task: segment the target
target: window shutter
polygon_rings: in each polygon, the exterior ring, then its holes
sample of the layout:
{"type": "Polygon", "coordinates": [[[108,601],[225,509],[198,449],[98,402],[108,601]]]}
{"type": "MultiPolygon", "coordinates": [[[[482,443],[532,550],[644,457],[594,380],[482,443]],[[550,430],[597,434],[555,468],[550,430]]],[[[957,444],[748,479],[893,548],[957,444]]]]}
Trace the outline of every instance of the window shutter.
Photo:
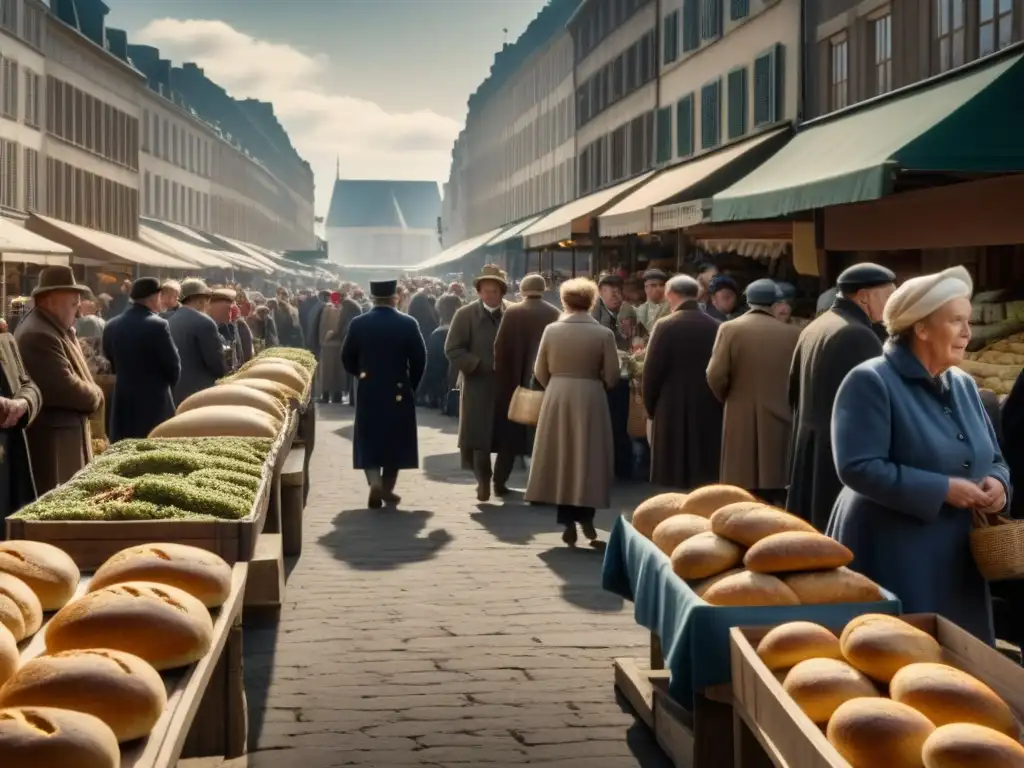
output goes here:
{"type": "Polygon", "coordinates": [[[735,139],[745,134],[747,130],[747,103],[748,99],[747,78],[747,68],[732,70],[728,76],[728,139],[735,139]]]}
{"type": "Polygon", "coordinates": [[[731,0],[730,12],[730,18],[734,21],[742,19],[748,16],[749,12],[749,0],[731,0]]]}
{"type": "Polygon", "coordinates": [[[704,149],[716,147],[720,142],[721,137],[720,114],[720,81],[716,81],[703,86],[701,93],[701,144],[704,149]]]}
{"type": "Polygon", "coordinates": [[[722,4],[723,0],[703,0],[703,5],[701,15],[702,38],[705,40],[711,40],[720,36],[722,29],[722,4]]]}
{"type": "Polygon", "coordinates": [[[663,64],[667,65],[673,62],[678,58],[679,48],[679,11],[674,11],[664,19],[663,42],[663,64]]]}
{"type": "Polygon", "coordinates": [[[777,45],[754,61],[754,126],[774,123],[784,119],[784,85],[785,81],[784,58],[785,48],[781,45],[777,45]]]}
{"type": "Polygon", "coordinates": [[[683,11],[683,51],[688,52],[697,49],[700,45],[701,34],[700,25],[700,8],[699,4],[700,0],[684,0],[683,11]]]}
{"type": "Polygon", "coordinates": [[[665,107],[658,110],[657,114],[656,133],[656,144],[657,150],[656,161],[659,164],[667,162],[672,158],[672,112],[671,107],[665,107]]]}
{"type": "Polygon", "coordinates": [[[685,157],[694,154],[694,98],[692,93],[677,101],[676,110],[676,119],[677,141],[676,154],[681,157],[685,157]]]}

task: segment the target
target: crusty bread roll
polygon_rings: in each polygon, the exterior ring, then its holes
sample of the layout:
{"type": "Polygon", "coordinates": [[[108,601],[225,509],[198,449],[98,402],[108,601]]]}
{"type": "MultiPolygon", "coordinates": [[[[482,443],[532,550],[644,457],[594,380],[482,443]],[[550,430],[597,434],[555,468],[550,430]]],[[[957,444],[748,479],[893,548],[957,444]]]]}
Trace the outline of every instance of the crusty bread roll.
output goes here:
{"type": "Polygon", "coordinates": [[[1018,741],[991,729],[971,723],[956,723],[938,727],[925,741],[922,751],[924,768],[1024,768],[1024,747],[1018,741]]]}
{"type": "Polygon", "coordinates": [[[90,593],[114,584],[136,581],[166,584],[179,588],[200,600],[207,608],[220,607],[230,594],[232,574],[231,567],[218,555],[196,547],[172,543],[155,543],[127,548],[110,557],[94,574],[89,584],[90,593]]]}
{"type": "Polygon", "coordinates": [[[702,579],[715,575],[738,565],[742,561],[743,550],[736,544],[718,536],[709,530],[695,535],[682,542],[671,554],[671,561],[674,572],[683,579],[702,579]]]}
{"type": "Polygon", "coordinates": [[[790,668],[803,661],[817,658],[842,659],[839,640],[831,631],[820,625],[804,621],[794,621],[774,627],[761,640],[756,649],[757,654],[770,670],[776,670],[790,668]]]}
{"type": "Polygon", "coordinates": [[[816,532],[796,531],[785,531],[762,538],[751,547],[744,558],[744,565],[750,570],[765,573],[777,573],[831,569],[848,565],[853,559],[853,553],[846,547],[834,539],[816,532]]]}
{"type": "Polygon", "coordinates": [[[0,710],[0,765],[4,768],[119,768],[120,754],[117,739],[108,726],[91,715],[53,708],[27,707],[0,710]]]}
{"type": "Polygon", "coordinates": [[[890,698],[918,710],[938,726],[954,723],[971,723],[991,728],[1014,738],[1018,737],[1018,728],[1013,714],[1006,702],[988,686],[971,675],[946,664],[926,662],[910,664],[897,671],[890,682],[890,698]]]}
{"type": "Polygon", "coordinates": [[[13,540],[0,543],[0,571],[16,576],[28,585],[37,595],[44,611],[59,610],[72,598],[80,580],[80,571],[70,556],[58,548],[43,542],[13,540]]]}
{"type": "Polygon", "coordinates": [[[43,611],[39,599],[27,584],[18,578],[7,573],[0,573],[0,623],[7,627],[18,642],[35,634],[42,627],[43,611]]]}
{"type": "Polygon", "coordinates": [[[888,683],[900,668],[916,662],[942,662],[941,646],[931,635],[896,617],[879,614],[864,614],[853,619],[847,624],[840,636],[840,646],[845,659],[853,666],[877,681],[888,683]]]}
{"type": "Polygon", "coordinates": [[[218,436],[275,438],[280,430],[281,422],[261,410],[247,406],[234,406],[215,405],[195,409],[172,417],[153,428],[149,434],[150,438],[163,437],[205,437],[218,436]]]}
{"type": "Polygon", "coordinates": [[[230,384],[253,388],[271,395],[278,399],[282,404],[286,405],[292,400],[298,400],[300,397],[300,393],[292,388],[275,381],[261,378],[238,378],[225,383],[224,385],[230,384]]]}
{"type": "Polygon", "coordinates": [[[717,534],[748,548],[769,535],[786,531],[795,531],[816,532],[815,528],[809,523],[794,515],[758,502],[739,502],[723,506],[711,516],[711,529],[717,534]]]}
{"type": "Polygon", "coordinates": [[[258,360],[254,362],[252,368],[257,365],[273,363],[274,364],[282,364],[290,367],[307,383],[311,380],[312,376],[309,370],[296,361],[274,356],[261,356],[258,360]]]}
{"type": "Polygon", "coordinates": [[[5,626],[0,623],[0,688],[14,674],[18,667],[20,660],[20,655],[16,640],[10,630],[5,626]]]}
{"type": "Polygon", "coordinates": [[[721,606],[764,606],[795,605],[799,604],[797,597],[781,580],[773,576],[744,570],[736,574],[720,580],[704,592],[703,599],[710,604],[721,606]]]}
{"type": "Polygon", "coordinates": [[[0,708],[48,706],[94,715],[109,726],[121,743],[149,735],[167,705],[166,689],[160,674],[141,658],[124,652],[105,649],[94,649],[65,652],[31,659],[0,689],[0,708]]]}
{"type": "Polygon", "coordinates": [[[837,708],[846,701],[861,697],[877,697],[879,693],[869,678],[843,661],[831,658],[812,658],[797,663],[788,673],[783,683],[783,688],[812,721],[819,724],[827,723],[837,708]]]}
{"type": "Polygon", "coordinates": [[[264,379],[278,382],[297,392],[303,392],[306,386],[306,380],[288,365],[277,363],[261,361],[242,371],[237,374],[237,379],[264,379]]]}
{"type": "Polygon", "coordinates": [[[706,591],[719,581],[735,574],[743,572],[744,568],[732,568],[710,577],[694,582],[691,587],[694,593],[699,597],[703,598],[706,591]]]}
{"type": "Polygon", "coordinates": [[[278,422],[283,422],[287,414],[285,408],[277,398],[263,391],[253,388],[230,383],[225,384],[200,390],[187,398],[177,407],[176,414],[181,414],[198,408],[219,405],[236,405],[252,407],[263,411],[278,422]]]}
{"type": "Polygon", "coordinates": [[[631,518],[631,524],[642,535],[650,540],[657,525],[669,517],[679,514],[688,495],[681,493],[662,493],[649,498],[636,507],[631,518]]]}
{"type": "Polygon", "coordinates": [[[208,652],[212,641],[213,626],[210,614],[198,599],[173,586],[142,582],[129,582],[108,587],[88,594],[66,606],[51,619],[45,630],[46,645],[49,653],[78,649],[105,648],[124,651],[142,658],[158,670],[177,668],[198,661],[208,652]]]}
{"type": "Polygon", "coordinates": [[[701,487],[689,494],[681,511],[689,514],[693,514],[709,518],[715,512],[726,505],[741,501],[752,502],[756,500],[749,492],[734,486],[716,484],[701,487]]]}
{"type": "Polygon", "coordinates": [[[879,697],[851,699],[840,705],[829,721],[826,732],[828,740],[853,768],[919,768],[923,765],[922,746],[936,728],[927,718],[916,710],[903,704],[879,697]]]}
{"type": "Polygon", "coordinates": [[[652,534],[652,541],[661,551],[670,556],[683,541],[697,534],[710,530],[710,523],[707,518],[683,513],[668,518],[657,525],[652,534]]]}
{"type": "Polygon", "coordinates": [[[842,567],[831,570],[815,571],[788,574],[782,577],[785,582],[798,596],[802,604],[829,604],[875,602],[883,600],[885,596],[878,585],[869,578],[846,567],[842,567]]]}

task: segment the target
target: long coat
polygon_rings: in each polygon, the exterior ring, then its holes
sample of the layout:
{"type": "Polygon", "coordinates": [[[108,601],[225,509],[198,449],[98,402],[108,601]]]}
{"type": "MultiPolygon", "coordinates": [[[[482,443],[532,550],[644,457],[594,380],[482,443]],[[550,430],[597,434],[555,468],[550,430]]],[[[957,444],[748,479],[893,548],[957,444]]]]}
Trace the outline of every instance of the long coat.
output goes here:
{"type": "Polygon", "coordinates": [[[788,381],[790,365],[800,331],[796,326],[782,323],[768,312],[756,309],[720,325],[707,371],[708,383],[717,399],[724,404],[720,481],[749,490],[773,490],[786,488],[789,478],[789,451],[792,421],[792,414],[788,399],[788,381]]]}
{"type": "MultiPolygon", "coordinates": [[[[534,365],[543,332],[547,326],[558,320],[561,313],[557,308],[539,297],[526,297],[522,302],[510,305],[504,313],[496,336],[494,358],[498,384],[496,404],[497,413],[507,415],[514,391],[518,386],[529,387],[534,374],[534,365]]],[[[531,429],[506,419],[499,433],[497,450],[518,455],[528,455],[531,451],[531,429]]]]}
{"type": "Polygon", "coordinates": [[[971,512],[949,506],[945,501],[950,476],[978,481],[991,476],[1010,489],[1009,471],[996,444],[996,438],[972,378],[956,367],[933,379],[907,346],[889,343],[882,356],[860,364],[845,378],[836,398],[832,426],[836,466],[843,485],[826,532],[850,548],[856,557],[851,567],[898,595],[905,613],[938,613],[991,645],[994,635],[988,585],[977,569],[970,550],[971,512]]]}
{"type": "Polygon", "coordinates": [[[316,343],[320,360],[321,389],[324,395],[339,394],[345,389],[344,372],[341,362],[340,354],[343,338],[340,334],[341,309],[333,304],[328,304],[319,310],[318,325],[311,329],[313,336],[307,336],[307,341],[311,344],[316,343]]]}
{"type": "MultiPolygon", "coordinates": [[[[0,336],[0,372],[3,378],[0,387],[4,396],[14,400],[21,399],[27,403],[27,411],[20,421],[10,429],[0,430],[0,446],[3,450],[0,460],[0,522],[36,498],[36,487],[32,470],[26,431],[41,411],[42,398],[39,388],[29,377],[19,353],[17,344],[12,334],[3,332],[0,336]]],[[[0,527],[0,540],[4,532],[0,527]]]]}
{"type": "Polygon", "coordinates": [[[712,354],[719,323],[702,311],[696,301],[685,302],[675,311],[657,322],[645,355],[642,384],[644,405],[652,424],[651,483],[688,490],[718,481],[722,430],[722,406],[710,389],[705,372],[712,354]]]}
{"type": "Polygon", "coordinates": [[[610,503],[610,490],[614,469],[612,424],[606,391],[616,385],[619,379],[619,364],[614,334],[587,313],[571,313],[544,329],[537,355],[534,372],[536,379],[545,389],[537,427],[526,495],[527,501],[590,508],[607,508],[610,503]]]}
{"type": "Polygon", "coordinates": [[[110,415],[110,441],[114,442],[121,439],[146,437],[152,429],[174,415],[175,409],[171,391],[181,377],[181,360],[170,333],[168,322],[141,304],[133,304],[129,309],[109,322],[103,336],[104,355],[110,362],[116,377],[110,415]]]}
{"type": "Polygon", "coordinates": [[[180,356],[181,372],[179,380],[173,389],[174,403],[179,404],[193,394],[214,385],[218,379],[226,375],[228,369],[223,349],[224,341],[218,330],[216,322],[208,316],[188,306],[181,306],[168,322],[172,338],[180,356]]]}
{"type": "Polygon", "coordinates": [[[55,319],[37,307],[22,318],[15,335],[26,372],[36,384],[42,397],[42,408],[27,432],[32,469],[38,493],[42,494],[66,481],[92,459],[91,432],[88,419],[103,406],[103,393],[92,377],[77,341],[69,330],[61,328],[55,319]]]}
{"type": "Polygon", "coordinates": [[[375,307],[371,311],[352,320],[341,349],[341,359],[346,371],[357,379],[353,447],[354,469],[409,469],[418,467],[418,447],[415,402],[415,392],[425,368],[425,348],[416,322],[391,307],[375,307]]]}
{"type": "Polygon", "coordinates": [[[445,352],[451,365],[459,371],[460,392],[460,411],[458,445],[462,454],[464,468],[470,469],[471,451],[493,453],[498,450],[499,434],[508,423],[507,412],[499,413],[497,408],[498,380],[495,370],[494,349],[501,316],[510,305],[503,300],[501,309],[494,313],[487,311],[482,302],[477,300],[460,308],[455,314],[446,337],[445,352]]]}
{"type": "Polygon", "coordinates": [[[802,331],[793,357],[790,371],[789,400],[794,416],[790,479],[786,510],[807,520],[820,530],[824,529],[842,485],[836,472],[832,449],[831,422],[836,393],[847,374],[859,364],[882,353],[882,346],[865,312],[849,299],[839,298],[831,309],[822,314],[802,331]]]}

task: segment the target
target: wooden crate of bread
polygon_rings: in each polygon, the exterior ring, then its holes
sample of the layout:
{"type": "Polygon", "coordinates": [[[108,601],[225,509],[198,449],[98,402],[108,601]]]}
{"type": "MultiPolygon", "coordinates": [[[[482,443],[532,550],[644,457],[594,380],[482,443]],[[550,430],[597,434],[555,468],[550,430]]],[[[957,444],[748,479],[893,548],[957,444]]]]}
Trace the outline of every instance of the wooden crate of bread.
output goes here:
{"type": "MultiPolygon", "coordinates": [[[[730,632],[733,701],[737,717],[741,718],[775,765],[804,768],[849,768],[853,765],[829,739],[823,725],[816,724],[805,710],[783,687],[788,670],[776,655],[773,672],[765,659],[769,657],[764,646],[757,648],[774,627],[733,627],[730,632]]],[[[1019,726],[1024,720],[1024,669],[943,617],[932,614],[904,615],[899,619],[938,641],[932,658],[912,658],[912,661],[929,661],[951,666],[969,674],[988,687],[1009,709],[1007,716],[1015,720],[1013,730],[1019,733],[1019,726]]],[[[906,666],[905,661],[890,662],[890,671],[881,675],[875,670],[871,675],[877,694],[846,694],[860,702],[883,702],[883,706],[905,706],[887,699],[887,684],[878,679],[906,666]],[[878,697],[864,699],[865,695],[878,697]]],[[[908,735],[904,751],[912,762],[924,738],[927,733],[908,735]]],[[[795,658],[815,658],[815,662],[840,663],[811,652],[795,658]]],[[[758,755],[751,755],[749,761],[737,754],[737,768],[754,763],[758,755]]],[[[864,670],[863,659],[852,659],[847,653],[845,659],[864,670]]],[[[841,638],[844,626],[826,628],[841,638]]],[[[794,690],[794,681],[786,681],[789,690],[794,690]]],[[[951,716],[946,723],[963,721],[951,716]]],[[[894,621],[893,617],[883,617],[884,621],[894,621]]],[[[815,706],[804,701],[804,708],[815,706]]]]}

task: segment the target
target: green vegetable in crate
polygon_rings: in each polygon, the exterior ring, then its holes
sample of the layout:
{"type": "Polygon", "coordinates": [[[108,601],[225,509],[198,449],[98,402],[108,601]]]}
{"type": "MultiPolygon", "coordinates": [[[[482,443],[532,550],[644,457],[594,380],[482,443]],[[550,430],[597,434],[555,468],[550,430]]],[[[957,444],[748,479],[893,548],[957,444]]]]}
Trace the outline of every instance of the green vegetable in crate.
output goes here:
{"type": "MultiPolygon", "coordinates": [[[[243,488],[254,493],[260,488],[261,478],[242,473],[219,469],[202,469],[187,476],[188,481],[196,484],[205,483],[225,483],[243,488]]],[[[201,487],[210,487],[206,484],[201,487]]]]}
{"type": "Polygon", "coordinates": [[[107,491],[130,482],[127,478],[105,472],[90,472],[84,474],[80,477],[74,479],[67,484],[67,489],[78,489],[92,494],[107,491]]]}
{"type": "Polygon", "coordinates": [[[266,453],[262,456],[258,456],[245,447],[225,446],[198,447],[195,452],[209,456],[214,456],[241,461],[261,470],[266,458],[266,453]]]}
{"type": "Polygon", "coordinates": [[[142,477],[133,484],[131,500],[149,501],[155,504],[174,506],[194,513],[205,514],[224,519],[240,519],[251,513],[251,499],[247,500],[237,495],[197,487],[184,480],[142,477]]]}
{"type": "Polygon", "coordinates": [[[316,368],[317,364],[315,356],[309,351],[300,349],[283,347],[272,347],[265,350],[255,357],[252,362],[269,358],[277,358],[294,361],[302,366],[308,371],[312,372],[316,368]]]}
{"type": "Polygon", "coordinates": [[[150,475],[168,474],[185,475],[201,469],[212,468],[241,472],[250,475],[258,476],[262,474],[262,466],[231,458],[199,453],[178,453],[168,450],[160,450],[130,454],[118,457],[115,462],[105,459],[101,460],[103,468],[109,472],[130,478],[135,478],[150,475]]]}

